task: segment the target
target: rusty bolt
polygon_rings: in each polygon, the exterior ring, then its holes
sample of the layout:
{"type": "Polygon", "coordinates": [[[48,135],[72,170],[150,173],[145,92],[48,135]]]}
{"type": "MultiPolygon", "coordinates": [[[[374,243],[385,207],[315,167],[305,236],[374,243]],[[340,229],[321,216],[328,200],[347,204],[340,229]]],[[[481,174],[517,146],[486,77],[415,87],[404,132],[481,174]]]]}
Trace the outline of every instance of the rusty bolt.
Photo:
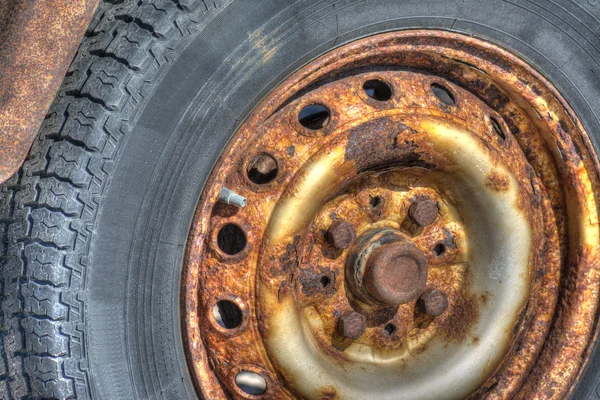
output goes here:
{"type": "Polygon", "coordinates": [[[448,299],[446,293],[442,291],[437,289],[429,288],[424,291],[421,295],[417,303],[420,309],[424,314],[437,317],[444,313],[448,306],[448,299]]]}
{"type": "Polygon", "coordinates": [[[348,222],[337,220],[332,223],[326,233],[325,237],[328,243],[335,248],[340,249],[346,249],[350,247],[353,243],[356,237],[354,229],[348,222]]]}
{"type": "Polygon", "coordinates": [[[409,215],[412,220],[418,225],[422,227],[432,224],[435,220],[437,216],[438,210],[438,203],[429,199],[416,199],[411,205],[409,209],[409,215]]]}
{"type": "Polygon", "coordinates": [[[365,333],[366,329],[366,317],[363,315],[351,310],[348,310],[343,312],[337,322],[337,332],[342,336],[356,340],[365,333]]]}

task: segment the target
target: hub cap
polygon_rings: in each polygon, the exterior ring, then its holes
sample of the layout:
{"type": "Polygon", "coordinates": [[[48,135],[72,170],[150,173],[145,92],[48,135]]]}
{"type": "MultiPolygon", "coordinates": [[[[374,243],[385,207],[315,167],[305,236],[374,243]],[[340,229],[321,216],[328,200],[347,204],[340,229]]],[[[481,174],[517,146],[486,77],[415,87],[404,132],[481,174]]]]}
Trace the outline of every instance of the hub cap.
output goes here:
{"type": "Polygon", "coordinates": [[[598,181],[596,157],[581,124],[553,87],[520,59],[488,43],[451,33],[415,31],[377,35],[342,47],[310,63],[275,89],[239,128],[206,185],[190,235],[183,278],[183,326],[189,360],[200,394],[209,399],[226,398],[226,394],[244,398],[450,398],[525,395],[543,392],[546,397],[564,397],[581,371],[595,334],[598,297],[598,181]],[[222,186],[247,198],[245,209],[217,202],[222,186]],[[245,377],[253,377],[257,384],[244,383],[245,377]]]}

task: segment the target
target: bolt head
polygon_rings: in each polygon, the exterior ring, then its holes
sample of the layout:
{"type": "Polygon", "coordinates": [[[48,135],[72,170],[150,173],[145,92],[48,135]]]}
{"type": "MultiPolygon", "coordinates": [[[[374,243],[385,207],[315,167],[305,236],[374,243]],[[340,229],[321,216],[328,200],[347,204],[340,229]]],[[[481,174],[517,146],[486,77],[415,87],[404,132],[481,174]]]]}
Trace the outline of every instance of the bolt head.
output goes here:
{"type": "Polygon", "coordinates": [[[420,308],[421,312],[427,315],[434,316],[436,317],[442,315],[446,310],[448,306],[448,299],[446,293],[442,291],[437,289],[429,288],[424,291],[421,295],[418,301],[418,307],[420,308]]]}
{"type": "Polygon", "coordinates": [[[409,215],[412,220],[418,225],[422,227],[432,224],[436,220],[438,212],[439,211],[437,202],[429,199],[416,199],[411,205],[409,209],[409,215]]]}
{"type": "Polygon", "coordinates": [[[359,338],[365,333],[366,329],[366,317],[363,315],[351,310],[346,310],[348,311],[344,311],[338,320],[337,325],[337,331],[341,336],[355,340],[359,338]]]}
{"type": "Polygon", "coordinates": [[[337,220],[332,223],[325,235],[327,242],[332,246],[337,249],[346,249],[352,246],[356,238],[355,230],[348,222],[337,220]]]}

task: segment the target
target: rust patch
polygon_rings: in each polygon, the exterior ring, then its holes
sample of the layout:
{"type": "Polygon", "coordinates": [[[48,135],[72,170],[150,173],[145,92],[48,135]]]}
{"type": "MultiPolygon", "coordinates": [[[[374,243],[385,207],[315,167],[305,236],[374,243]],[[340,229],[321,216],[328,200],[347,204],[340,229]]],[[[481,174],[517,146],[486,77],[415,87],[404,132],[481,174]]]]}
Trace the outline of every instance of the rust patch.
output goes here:
{"type": "Polygon", "coordinates": [[[334,400],[338,399],[337,393],[335,389],[334,388],[326,387],[328,388],[321,389],[319,398],[325,400],[334,400]]]}
{"type": "Polygon", "coordinates": [[[455,249],[457,248],[454,236],[450,230],[446,228],[443,228],[444,238],[443,242],[442,243],[447,247],[445,248],[455,249]]]}
{"type": "Polygon", "coordinates": [[[299,260],[298,247],[300,240],[300,235],[295,235],[292,242],[286,246],[285,252],[279,259],[279,265],[275,268],[271,268],[271,273],[274,275],[284,275],[293,270],[298,266],[299,260]]]}
{"type": "Polygon", "coordinates": [[[491,293],[487,292],[487,291],[480,295],[480,297],[481,303],[485,306],[487,306],[489,300],[491,295],[489,294],[491,293]]]}
{"type": "Polygon", "coordinates": [[[319,294],[326,296],[332,296],[336,291],[336,273],[329,268],[316,267],[304,268],[300,270],[300,277],[301,289],[303,294],[310,297],[319,294]]]}
{"type": "Polygon", "coordinates": [[[448,342],[457,343],[466,341],[471,328],[479,320],[479,310],[477,300],[471,295],[458,292],[449,292],[448,297],[451,304],[450,306],[452,311],[443,315],[440,319],[436,321],[441,337],[448,342]]]}
{"type": "Polygon", "coordinates": [[[406,125],[399,124],[386,118],[381,118],[364,123],[348,132],[348,143],[345,154],[345,161],[354,161],[359,174],[368,171],[374,171],[397,167],[407,168],[412,167],[419,167],[432,169],[436,166],[423,159],[417,151],[417,146],[415,142],[400,137],[401,132],[408,130],[406,125]]]}
{"type": "Polygon", "coordinates": [[[497,192],[507,191],[509,187],[509,177],[497,171],[494,171],[486,177],[485,185],[490,189],[497,192]]]}

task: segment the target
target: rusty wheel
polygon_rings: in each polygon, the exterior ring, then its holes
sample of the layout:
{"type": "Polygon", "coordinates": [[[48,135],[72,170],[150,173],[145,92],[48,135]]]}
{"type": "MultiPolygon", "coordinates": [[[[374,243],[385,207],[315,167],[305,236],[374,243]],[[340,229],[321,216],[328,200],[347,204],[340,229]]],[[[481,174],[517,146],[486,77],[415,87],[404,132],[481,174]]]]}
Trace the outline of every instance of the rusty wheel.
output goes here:
{"type": "MultiPolygon", "coordinates": [[[[0,399],[383,399],[521,398],[530,399],[598,398],[600,391],[600,346],[597,342],[600,287],[598,220],[600,125],[600,2],[596,0],[101,0],[64,82],[20,171],[0,186],[0,399]]],[[[0,105],[32,100],[9,84],[0,97],[0,105]]],[[[27,14],[6,15],[7,32],[27,14]]],[[[49,27],[45,46],[63,47],[49,27]]],[[[19,75],[45,74],[21,68],[19,75]]],[[[8,131],[23,131],[19,123],[8,131]]]]}
{"type": "Polygon", "coordinates": [[[372,36],[341,47],[309,63],[278,86],[250,114],[226,148],[205,187],[188,240],[183,279],[183,325],[188,359],[197,388],[208,399],[226,398],[228,393],[239,398],[405,398],[522,397],[561,398],[569,394],[584,366],[596,333],[599,246],[598,217],[599,186],[597,157],[581,122],[554,86],[520,58],[488,42],[453,33],[437,31],[402,31],[372,36]]]}

